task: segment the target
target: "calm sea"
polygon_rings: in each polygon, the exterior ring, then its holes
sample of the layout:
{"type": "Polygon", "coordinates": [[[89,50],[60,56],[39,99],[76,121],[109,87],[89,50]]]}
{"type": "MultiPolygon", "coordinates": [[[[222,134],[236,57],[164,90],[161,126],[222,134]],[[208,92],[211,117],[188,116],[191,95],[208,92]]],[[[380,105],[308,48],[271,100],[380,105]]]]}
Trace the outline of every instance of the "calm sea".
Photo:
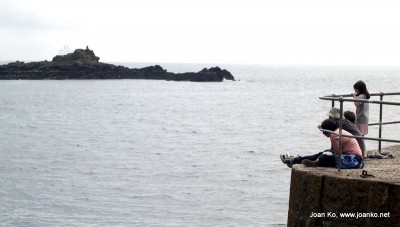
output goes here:
{"type": "MultiPolygon", "coordinates": [[[[320,100],[320,96],[335,94],[350,94],[354,83],[360,79],[365,81],[370,92],[398,92],[400,68],[304,67],[281,67],[254,65],[219,65],[232,72],[238,82],[204,83],[138,80],[0,81],[0,226],[286,226],[291,172],[279,159],[279,153],[308,154],[320,151],[329,147],[329,141],[316,127],[325,117],[331,106],[331,102],[320,100]]],[[[198,71],[214,65],[160,64],[172,72],[198,71]]],[[[399,107],[387,106],[384,110],[384,121],[399,120],[399,107]]],[[[397,139],[399,126],[391,125],[384,127],[383,137],[397,139]]],[[[370,123],[379,121],[378,106],[371,104],[370,123]]],[[[367,141],[368,149],[377,149],[377,143],[367,141]]],[[[370,126],[370,136],[377,136],[378,129],[370,126]]],[[[124,64],[130,67],[141,67],[155,64],[124,64]]],[[[399,97],[384,97],[385,101],[400,101],[399,97]]],[[[355,110],[354,104],[345,104],[345,109],[355,110]]]]}

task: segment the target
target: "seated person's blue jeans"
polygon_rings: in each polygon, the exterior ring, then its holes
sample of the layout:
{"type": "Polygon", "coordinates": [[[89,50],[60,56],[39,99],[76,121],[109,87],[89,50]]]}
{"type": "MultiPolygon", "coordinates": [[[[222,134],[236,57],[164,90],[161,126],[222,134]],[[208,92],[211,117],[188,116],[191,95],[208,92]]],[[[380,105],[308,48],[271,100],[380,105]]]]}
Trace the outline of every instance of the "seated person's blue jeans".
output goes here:
{"type": "Polygon", "coordinates": [[[336,167],[336,162],[335,155],[331,154],[333,155],[328,155],[322,154],[319,158],[319,166],[326,167],[336,167]]]}

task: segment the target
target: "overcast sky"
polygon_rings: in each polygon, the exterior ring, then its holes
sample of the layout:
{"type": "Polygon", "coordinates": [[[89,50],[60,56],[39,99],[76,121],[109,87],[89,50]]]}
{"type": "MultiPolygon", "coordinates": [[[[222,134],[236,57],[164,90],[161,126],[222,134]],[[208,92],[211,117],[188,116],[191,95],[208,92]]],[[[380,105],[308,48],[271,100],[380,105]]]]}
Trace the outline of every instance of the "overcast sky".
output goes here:
{"type": "Polygon", "coordinates": [[[152,62],[219,63],[321,65],[389,65],[400,66],[400,1],[374,0],[210,0],[115,0],[111,1],[95,0],[0,0],[0,60],[14,60],[31,61],[50,60],[66,45],[73,50],[78,48],[85,49],[87,44],[103,62],[152,62]]]}

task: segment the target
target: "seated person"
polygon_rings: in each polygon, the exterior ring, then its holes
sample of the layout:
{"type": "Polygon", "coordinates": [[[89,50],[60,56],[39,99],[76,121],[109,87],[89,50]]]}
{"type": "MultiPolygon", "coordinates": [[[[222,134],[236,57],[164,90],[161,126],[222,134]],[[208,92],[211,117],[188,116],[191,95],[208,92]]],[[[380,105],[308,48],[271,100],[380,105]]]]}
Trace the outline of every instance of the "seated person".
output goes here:
{"type": "MultiPolygon", "coordinates": [[[[318,159],[314,161],[310,160],[303,160],[301,163],[308,167],[324,166],[325,167],[336,167],[336,162],[335,155],[339,155],[339,135],[334,134],[329,132],[323,132],[323,134],[330,138],[332,149],[333,147],[333,154],[331,155],[324,154],[320,155],[318,159]]],[[[342,137],[342,154],[350,154],[362,157],[362,152],[355,138],[347,137],[342,137]]],[[[337,125],[328,119],[321,124],[321,128],[327,130],[332,131],[337,134],[339,133],[339,129],[337,125]]],[[[342,135],[352,135],[348,132],[346,130],[342,129],[342,135]]]]}
{"type": "MultiPolygon", "coordinates": [[[[327,115],[331,121],[336,123],[339,128],[340,121],[342,124],[342,129],[343,129],[348,132],[355,136],[362,136],[361,132],[360,131],[354,123],[355,119],[355,116],[353,112],[349,111],[345,111],[344,114],[345,118],[344,119],[340,119],[340,109],[336,108],[332,108],[327,115]],[[354,117],[353,121],[352,122],[351,115],[352,113],[354,117]]],[[[363,155],[363,157],[366,157],[367,151],[366,153],[366,148],[364,140],[361,138],[356,138],[357,141],[362,151],[363,155]]],[[[319,124],[318,128],[322,127],[319,124]]]]}
{"type": "MultiPolygon", "coordinates": [[[[335,155],[339,155],[339,136],[332,133],[327,132],[323,132],[324,135],[330,138],[331,142],[332,152],[327,151],[323,152],[313,155],[301,157],[301,156],[296,157],[292,157],[288,155],[281,155],[281,160],[290,167],[294,164],[301,163],[308,167],[315,167],[319,166],[330,167],[336,167],[336,162],[335,155]]],[[[342,154],[351,154],[362,157],[362,152],[355,138],[346,137],[342,137],[342,154]]],[[[339,129],[337,124],[328,119],[322,122],[321,128],[339,134],[339,129]]],[[[342,135],[351,135],[350,133],[342,129],[342,135]]]]}

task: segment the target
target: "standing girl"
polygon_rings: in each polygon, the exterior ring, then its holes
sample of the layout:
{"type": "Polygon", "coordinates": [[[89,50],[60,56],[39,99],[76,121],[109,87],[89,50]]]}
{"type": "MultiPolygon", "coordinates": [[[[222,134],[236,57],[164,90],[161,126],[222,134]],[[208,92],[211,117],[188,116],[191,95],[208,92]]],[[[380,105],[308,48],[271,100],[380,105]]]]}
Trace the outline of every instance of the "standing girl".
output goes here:
{"type": "MultiPolygon", "coordinates": [[[[355,123],[357,127],[360,131],[363,136],[368,134],[369,111],[369,103],[363,102],[354,102],[354,103],[356,107],[356,119],[355,123]]],[[[355,93],[352,93],[354,99],[368,99],[371,97],[370,96],[365,83],[361,80],[357,82],[353,86],[355,93]]]]}

